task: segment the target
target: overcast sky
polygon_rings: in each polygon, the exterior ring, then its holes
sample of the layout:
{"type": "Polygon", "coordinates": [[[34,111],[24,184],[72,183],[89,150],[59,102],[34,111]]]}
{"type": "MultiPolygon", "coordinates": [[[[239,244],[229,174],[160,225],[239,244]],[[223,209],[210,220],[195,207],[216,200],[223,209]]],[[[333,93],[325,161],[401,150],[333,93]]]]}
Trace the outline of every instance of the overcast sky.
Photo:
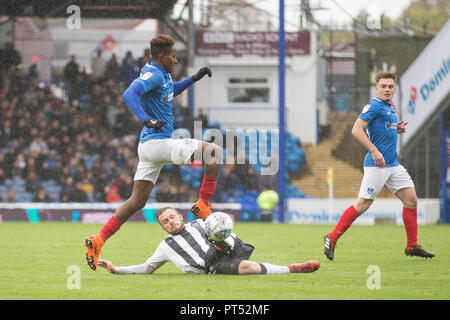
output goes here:
{"type": "MultiPolygon", "coordinates": [[[[350,24],[351,20],[351,16],[355,18],[362,9],[372,12],[386,15],[391,18],[397,18],[409,4],[411,0],[330,0],[310,0],[311,7],[320,7],[325,9],[313,11],[314,17],[322,24],[330,24],[330,22],[337,25],[350,24]]],[[[285,0],[285,10],[286,30],[296,30],[299,24],[300,6],[301,0],[285,0]]],[[[250,0],[248,1],[269,12],[274,16],[274,20],[278,17],[279,9],[279,0],[250,0]]],[[[181,9],[184,6],[185,0],[178,2],[175,6],[174,15],[178,16],[181,9]]],[[[197,12],[202,2],[206,3],[208,0],[194,0],[194,8],[197,12]]]]}

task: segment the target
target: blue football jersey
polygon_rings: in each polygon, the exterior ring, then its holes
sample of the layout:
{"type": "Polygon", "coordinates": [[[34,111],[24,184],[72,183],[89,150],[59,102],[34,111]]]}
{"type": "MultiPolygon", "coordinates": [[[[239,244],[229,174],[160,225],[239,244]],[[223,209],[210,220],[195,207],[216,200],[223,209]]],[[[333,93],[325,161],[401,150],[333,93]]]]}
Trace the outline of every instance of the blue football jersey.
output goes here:
{"type": "MultiPolygon", "coordinates": [[[[398,118],[395,110],[391,104],[388,104],[377,98],[373,98],[364,108],[358,118],[365,120],[368,124],[366,131],[370,140],[377,148],[383,156],[387,167],[391,167],[399,165],[397,157],[397,130],[398,118]]],[[[372,158],[371,152],[367,151],[364,159],[363,166],[368,167],[374,167],[376,166],[372,158]]]]}
{"type": "Polygon", "coordinates": [[[172,102],[174,95],[174,87],[170,73],[166,72],[162,67],[155,63],[151,62],[142,67],[140,75],[135,81],[139,81],[143,85],[145,93],[140,98],[142,109],[149,115],[151,119],[157,119],[167,122],[160,131],[156,131],[152,128],[148,128],[144,126],[140,134],[140,142],[142,143],[150,139],[163,139],[172,138],[173,130],[173,125],[172,102]]]}

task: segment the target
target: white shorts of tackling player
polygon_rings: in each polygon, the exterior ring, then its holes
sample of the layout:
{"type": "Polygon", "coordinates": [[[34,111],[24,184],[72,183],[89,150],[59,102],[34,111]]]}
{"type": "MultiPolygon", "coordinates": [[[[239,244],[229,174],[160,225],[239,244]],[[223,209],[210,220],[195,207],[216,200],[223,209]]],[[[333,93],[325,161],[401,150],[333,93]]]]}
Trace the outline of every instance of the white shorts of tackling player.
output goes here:
{"type": "Polygon", "coordinates": [[[358,197],[366,199],[375,199],[385,185],[394,194],[403,188],[414,187],[414,184],[408,172],[401,164],[397,166],[384,168],[372,167],[364,167],[364,176],[361,185],[358,197]]]}
{"type": "Polygon", "coordinates": [[[163,166],[169,164],[189,164],[191,156],[199,147],[199,140],[191,139],[152,139],[143,143],[139,143],[138,148],[138,155],[139,161],[135,175],[133,180],[145,180],[150,181],[155,184],[163,166]]]}

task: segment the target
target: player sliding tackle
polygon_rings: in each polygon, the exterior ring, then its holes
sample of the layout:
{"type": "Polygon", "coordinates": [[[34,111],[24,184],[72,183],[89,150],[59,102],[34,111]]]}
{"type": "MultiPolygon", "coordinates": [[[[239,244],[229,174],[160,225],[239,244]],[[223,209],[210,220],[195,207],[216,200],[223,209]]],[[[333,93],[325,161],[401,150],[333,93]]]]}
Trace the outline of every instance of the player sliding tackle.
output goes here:
{"type": "Polygon", "coordinates": [[[212,212],[209,201],[215,191],[216,183],[220,168],[220,162],[215,159],[222,159],[222,148],[217,145],[193,139],[172,139],[173,127],[172,100],[192,84],[202,79],[205,75],[212,76],[211,70],[207,67],[201,68],[196,74],[182,81],[174,83],[172,82],[171,73],[177,61],[173,37],[159,34],[150,41],[152,61],[143,66],[139,77],[133,81],[122,97],[129,108],[144,125],[140,135],[138,150],[139,161],[134,178],[134,184],[131,197],[116,210],[114,214],[104,226],[99,233],[86,239],[85,244],[87,248],[86,259],[92,270],[96,270],[98,258],[105,241],[120,229],[121,225],[127,221],[131,216],[144,207],[155,184],[163,165],[185,163],[194,159],[201,159],[205,165],[204,176],[200,191],[200,198],[193,208],[193,213],[204,219],[212,212]],[[211,154],[211,161],[206,162],[203,156],[203,150],[208,150],[211,154]]]}
{"type": "Polygon", "coordinates": [[[244,243],[238,236],[233,233],[222,242],[214,242],[209,239],[205,230],[205,222],[200,218],[188,224],[184,224],[182,215],[173,208],[167,207],[160,210],[156,215],[157,219],[163,230],[169,234],[158,246],[153,255],[142,264],[123,267],[115,267],[110,261],[99,259],[98,265],[111,273],[122,274],[150,274],[162,266],[165,262],[170,261],[176,265],[180,270],[186,273],[232,274],[236,275],[263,274],[304,273],[312,273],[321,267],[318,261],[312,260],[299,264],[294,264],[287,266],[280,266],[267,263],[258,263],[248,260],[254,249],[252,245],[244,243]]]}
{"type": "Polygon", "coordinates": [[[362,110],[352,129],[352,134],[367,150],[364,161],[364,175],[357,200],[342,215],[333,231],[324,236],[324,252],[329,260],[333,260],[336,242],[359,216],[369,208],[384,185],[403,203],[403,219],[407,240],[405,255],[427,258],[433,258],[434,254],[423,249],[417,242],[417,198],[414,184],[406,169],[398,162],[396,149],[397,145],[397,135],[406,132],[407,122],[399,121],[392,103],[392,99],[396,89],[396,74],[386,72],[376,75],[376,88],[377,98],[372,99],[362,110]]]}

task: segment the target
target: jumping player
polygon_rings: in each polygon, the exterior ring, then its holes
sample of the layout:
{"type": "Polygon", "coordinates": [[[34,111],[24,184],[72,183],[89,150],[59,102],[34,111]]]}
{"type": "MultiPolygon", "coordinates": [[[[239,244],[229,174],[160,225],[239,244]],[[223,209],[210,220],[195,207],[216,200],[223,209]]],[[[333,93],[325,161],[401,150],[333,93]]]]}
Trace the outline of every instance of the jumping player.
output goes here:
{"type": "Polygon", "coordinates": [[[362,110],[352,129],[352,133],[359,143],[368,150],[365,156],[363,165],[364,169],[364,175],[357,200],[345,210],[332,232],[324,236],[324,252],[329,260],[333,260],[336,242],[359,216],[365,212],[371,205],[385,184],[392,193],[403,202],[403,220],[406,232],[407,241],[405,255],[427,258],[433,258],[434,254],[423,249],[417,242],[417,198],[414,184],[406,169],[398,162],[396,149],[397,145],[397,135],[406,132],[407,121],[398,122],[396,111],[392,104],[392,99],[396,89],[396,76],[392,73],[384,72],[376,76],[376,87],[377,98],[372,99],[362,110]]]}
{"type": "Polygon", "coordinates": [[[208,67],[201,68],[196,74],[182,81],[173,83],[171,77],[172,70],[177,61],[173,37],[159,34],[150,41],[152,62],[144,65],[141,70],[140,76],[132,82],[122,96],[125,102],[130,109],[144,125],[140,135],[138,150],[139,161],[134,178],[134,184],[131,197],[119,207],[98,234],[88,237],[85,241],[87,263],[94,272],[97,268],[98,257],[106,240],[120,229],[121,225],[127,221],[132,215],[144,207],[155,184],[164,164],[177,164],[186,163],[194,159],[201,159],[205,166],[199,201],[193,207],[193,212],[204,220],[211,213],[210,200],[215,191],[216,182],[220,169],[220,161],[215,161],[217,157],[221,159],[222,148],[217,145],[193,139],[172,139],[173,128],[172,99],[187,88],[207,75],[211,78],[212,74],[208,67]],[[203,152],[206,148],[211,154],[211,161],[205,162],[203,156],[203,152]]]}

